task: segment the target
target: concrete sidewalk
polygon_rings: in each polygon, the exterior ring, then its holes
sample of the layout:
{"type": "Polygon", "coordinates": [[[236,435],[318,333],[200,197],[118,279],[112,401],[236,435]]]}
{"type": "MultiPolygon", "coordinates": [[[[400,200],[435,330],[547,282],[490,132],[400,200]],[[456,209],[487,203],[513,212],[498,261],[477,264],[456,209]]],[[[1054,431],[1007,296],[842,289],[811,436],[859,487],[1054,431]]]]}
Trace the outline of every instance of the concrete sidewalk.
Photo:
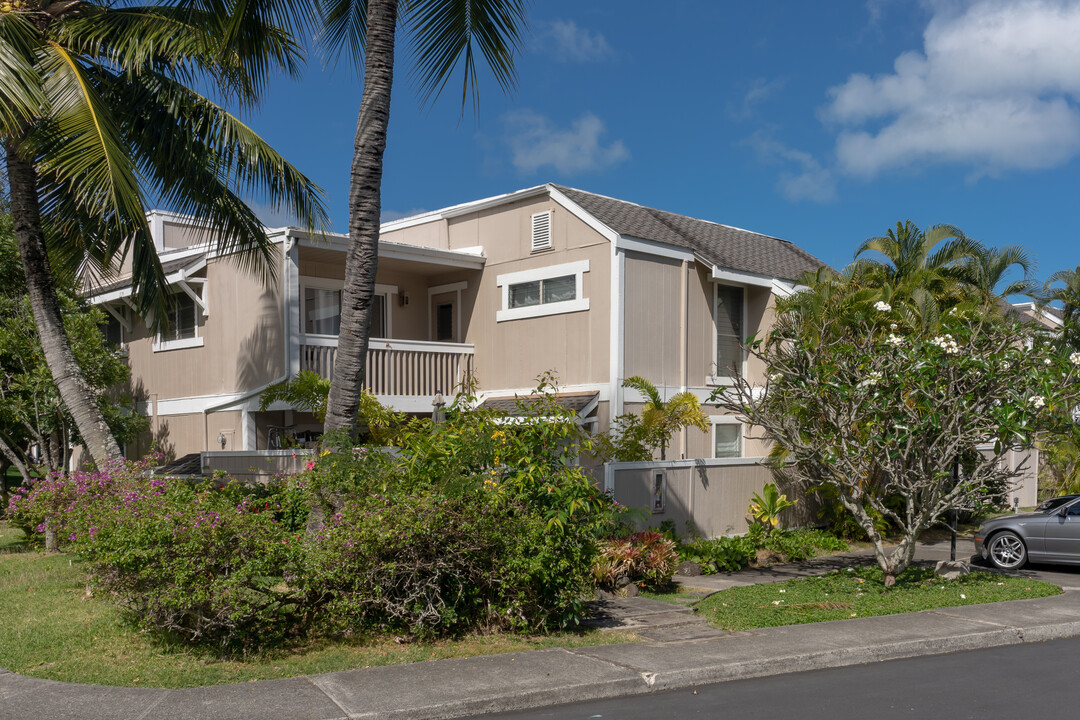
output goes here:
{"type": "MultiPolygon", "coordinates": [[[[575,649],[557,649],[331,673],[325,675],[183,690],[130,689],[79,685],[27,678],[0,670],[0,718],[158,719],[235,718],[307,718],[318,720],[353,718],[448,718],[636,694],[730,680],[1075,636],[1080,635],[1080,591],[1074,589],[1054,597],[733,633],[710,629],[685,608],[638,598],[611,605],[610,612],[644,639],[635,643],[575,649]]],[[[862,554],[813,564],[685,580],[696,588],[706,582],[744,584],[830,570],[833,563],[867,562],[862,554]]],[[[920,557],[930,561],[943,551],[935,543],[920,548],[920,557]]]]}

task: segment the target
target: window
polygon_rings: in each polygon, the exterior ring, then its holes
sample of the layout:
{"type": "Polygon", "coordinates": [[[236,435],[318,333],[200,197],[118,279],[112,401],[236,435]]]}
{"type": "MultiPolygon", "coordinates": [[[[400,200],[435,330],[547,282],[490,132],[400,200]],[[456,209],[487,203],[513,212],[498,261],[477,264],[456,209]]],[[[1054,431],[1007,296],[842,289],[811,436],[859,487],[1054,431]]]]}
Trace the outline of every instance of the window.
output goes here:
{"type": "Polygon", "coordinates": [[[723,384],[725,378],[731,378],[742,374],[743,368],[744,316],[745,312],[744,289],[740,287],[721,285],[715,285],[714,317],[716,333],[715,356],[715,371],[714,384],[723,384]]]}
{"type": "Polygon", "coordinates": [[[551,223],[552,215],[551,210],[531,215],[531,252],[543,250],[551,249],[552,245],[551,238],[551,223]]]}
{"type": "Polygon", "coordinates": [[[304,291],[304,330],[306,334],[329,335],[338,335],[340,328],[341,302],[341,290],[333,290],[314,287],[306,287],[304,291]]]}
{"type": "Polygon", "coordinates": [[[714,458],[737,458],[742,456],[742,424],[737,422],[715,422],[713,426],[714,434],[714,458]]]}
{"type": "MultiPolygon", "coordinates": [[[[202,308],[186,291],[173,293],[168,313],[167,321],[159,332],[158,339],[153,348],[154,351],[161,351],[203,346],[203,338],[199,336],[200,319],[202,314],[202,308]]],[[[201,287],[189,285],[193,293],[201,297],[201,287]]]]}
{"type": "Polygon", "coordinates": [[[521,283],[510,285],[509,294],[510,308],[528,307],[543,304],[571,301],[576,299],[576,278],[573,274],[560,277],[521,283]]]}
{"type": "Polygon", "coordinates": [[[501,275],[497,276],[497,285],[501,287],[502,297],[502,308],[497,315],[497,321],[502,321],[589,310],[589,300],[583,297],[583,274],[589,271],[588,260],[501,275]]]}
{"type": "MultiPolygon", "coordinates": [[[[304,334],[334,337],[340,334],[342,299],[341,281],[316,278],[302,279],[301,306],[301,321],[304,334]]],[[[398,293],[397,286],[376,284],[371,308],[370,337],[383,338],[390,336],[389,295],[398,293]]]]}
{"type": "MultiPolygon", "coordinates": [[[[99,326],[105,340],[109,345],[120,349],[124,349],[125,335],[124,326],[121,322],[112,312],[106,311],[106,319],[104,323],[99,326]]],[[[123,318],[124,308],[114,309],[115,312],[120,313],[123,318]]]]}
{"type": "Polygon", "coordinates": [[[387,318],[387,294],[376,294],[373,298],[371,310],[369,337],[380,338],[384,338],[389,337],[387,318]]]}

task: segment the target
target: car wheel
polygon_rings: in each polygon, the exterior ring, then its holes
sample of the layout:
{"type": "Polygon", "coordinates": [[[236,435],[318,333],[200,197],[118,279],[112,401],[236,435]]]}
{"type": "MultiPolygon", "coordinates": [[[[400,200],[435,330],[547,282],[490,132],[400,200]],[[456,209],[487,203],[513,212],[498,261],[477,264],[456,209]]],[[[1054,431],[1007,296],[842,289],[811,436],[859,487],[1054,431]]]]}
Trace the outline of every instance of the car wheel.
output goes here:
{"type": "Polygon", "coordinates": [[[1019,568],[1024,565],[1027,559],[1026,549],[1022,540],[1014,533],[1007,530],[994,536],[990,541],[988,555],[991,562],[996,568],[1008,570],[1019,568]]]}

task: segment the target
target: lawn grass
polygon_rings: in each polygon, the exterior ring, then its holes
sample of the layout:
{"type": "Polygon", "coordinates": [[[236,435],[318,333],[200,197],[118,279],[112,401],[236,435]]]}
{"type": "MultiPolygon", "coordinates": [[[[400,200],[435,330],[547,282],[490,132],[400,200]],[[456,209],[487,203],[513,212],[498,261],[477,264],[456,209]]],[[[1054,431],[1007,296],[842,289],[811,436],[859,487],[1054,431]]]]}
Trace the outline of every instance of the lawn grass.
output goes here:
{"type": "Polygon", "coordinates": [[[717,627],[733,631],[863,617],[915,612],[923,610],[1057,595],[1063,592],[1056,585],[1027,578],[1017,578],[977,571],[951,582],[937,577],[932,568],[911,567],[901,575],[893,588],[885,589],[878,566],[861,566],[845,571],[835,571],[822,576],[801,578],[778,583],[733,588],[712,594],[696,605],[695,609],[717,627]]]}
{"type": "Polygon", "coordinates": [[[539,637],[504,634],[479,635],[430,643],[400,643],[389,637],[343,641],[318,641],[284,651],[238,660],[223,660],[208,652],[194,652],[179,643],[168,643],[153,634],[140,632],[126,621],[120,609],[88,594],[78,557],[37,551],[20,552],[22,533],[0,522],[0,667],[32,677],[74,682],[133,687],[181,688],[322,673],[341,670],[547,648],[609,644],[630,641],[634,636],[610,632],[560,633],[539,637]]]}

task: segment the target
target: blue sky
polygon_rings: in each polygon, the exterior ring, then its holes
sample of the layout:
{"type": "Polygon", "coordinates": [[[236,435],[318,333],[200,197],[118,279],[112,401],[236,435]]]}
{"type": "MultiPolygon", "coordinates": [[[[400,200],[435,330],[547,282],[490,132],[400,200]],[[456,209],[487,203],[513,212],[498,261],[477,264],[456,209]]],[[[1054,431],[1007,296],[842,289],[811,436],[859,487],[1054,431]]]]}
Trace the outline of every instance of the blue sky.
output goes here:
{"type": "MultiPolygon", "coordinates": [[[[1040,280],[1058,269],[1080,266],[1076,215],[1080,168],[1080,0],[859,0],[738,2],[699,0],[570,2],[541,0],[530,7],[530,39],[518,62],[519,88],[508,97],[486,76],[482,82],[479,114],[460,114],[460,70],[434,107],[419,107],[405,37],[400,38],[383,188],[384,220],[499,194],[550,181],[789,239],[831,265],[847,264],[858,244],[908,218],[921,226],[949,222],[989,245],[1023,244],[1037,261],[1040,280]]],[[[361,85],[346,65],[325,71],[315,61],[300,81],[276,80],[259,111],[243,118],[326,190],[335,230],[346,229],[348,178],[361,85]]]]}

